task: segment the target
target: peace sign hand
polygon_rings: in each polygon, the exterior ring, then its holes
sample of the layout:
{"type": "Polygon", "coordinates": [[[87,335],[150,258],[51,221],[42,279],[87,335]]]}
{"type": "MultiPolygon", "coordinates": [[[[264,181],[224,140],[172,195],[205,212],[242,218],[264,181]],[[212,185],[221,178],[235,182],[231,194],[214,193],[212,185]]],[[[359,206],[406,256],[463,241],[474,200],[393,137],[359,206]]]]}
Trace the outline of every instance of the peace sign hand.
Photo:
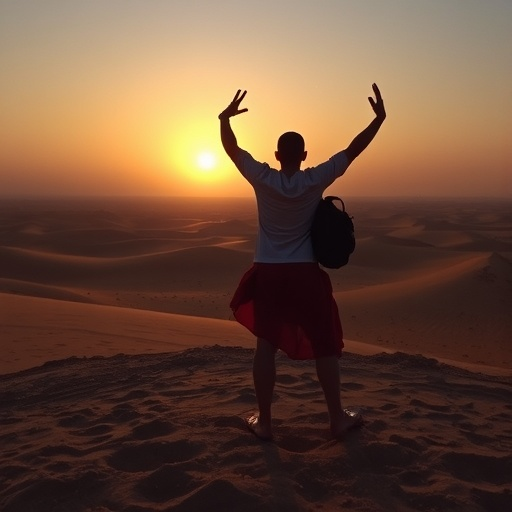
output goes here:
{"type": "Polygon", "coordinates": [[[248,91],[244,91],[238,90],[235,96],[232,101],[224,111],[218,116],[220,120],[225,119],[229,119],[229,118],[240,114],[248,111],[248,108],[239,109],[240,104],[248,91]]]}

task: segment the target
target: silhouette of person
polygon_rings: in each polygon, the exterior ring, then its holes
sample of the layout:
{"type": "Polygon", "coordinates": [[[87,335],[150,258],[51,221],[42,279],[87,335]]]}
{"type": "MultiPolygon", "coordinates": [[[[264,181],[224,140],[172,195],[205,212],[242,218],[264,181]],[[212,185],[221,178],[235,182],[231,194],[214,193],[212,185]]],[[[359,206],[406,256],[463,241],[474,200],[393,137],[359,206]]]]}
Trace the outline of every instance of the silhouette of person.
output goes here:
{"type": "Polygon", "coordinates": [[[259,412],[245,419],[247,427],[258,437],[265,440],[272,439],[271,406],[276,375],[275,354],[279,348],[293,359],[315,359],[317,375],[326,399],[332,436],[341,439],[348,430],[361,424],[363,419],[360,413],[343,408],[340,395],[340,380],[339,361],[343,347],[342,327],[329,276],[317,263],[313,254],[310,231],[315,210],[325,189],[344,173],[353,160],[366,148],[376,135],[386,117],[385,107],[377,85],[373,84],[375,99],[368,97],[375,116],[368,126],[352,140],[348,147],[319,165],[301,170],[301,166],[307,155],[303,136],[294,132],[287,132],[279,137],[275,156],[280,165],[280,170],[274,169],[267,164],[258,162],[246,151],[239,147],[229,119],[249,110],[239,106],[247,94],[239,89],[230,104],[219,114],[221,138],[224,149],[242,175],[253,187],[257,202],[259,228],[253,265],[243,276],[230,304],[237,321],[251,331],[257,339],[253,365],[253,378],[259,412]]]}

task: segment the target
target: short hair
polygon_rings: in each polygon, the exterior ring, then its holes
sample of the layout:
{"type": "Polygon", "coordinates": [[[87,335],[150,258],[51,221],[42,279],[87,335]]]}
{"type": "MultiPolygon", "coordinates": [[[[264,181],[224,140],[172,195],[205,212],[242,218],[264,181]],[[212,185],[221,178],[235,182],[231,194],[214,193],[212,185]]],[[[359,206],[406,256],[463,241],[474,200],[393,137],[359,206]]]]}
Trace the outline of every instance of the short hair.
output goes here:
{"type": "Polygon", "coordinates": [[[302,160],[305,149],[305,142],[302,136],[295,132],[286,132],[279,137],[277,145],[277,150],[278,150],[281,162],[294,162],[302,160]]]}

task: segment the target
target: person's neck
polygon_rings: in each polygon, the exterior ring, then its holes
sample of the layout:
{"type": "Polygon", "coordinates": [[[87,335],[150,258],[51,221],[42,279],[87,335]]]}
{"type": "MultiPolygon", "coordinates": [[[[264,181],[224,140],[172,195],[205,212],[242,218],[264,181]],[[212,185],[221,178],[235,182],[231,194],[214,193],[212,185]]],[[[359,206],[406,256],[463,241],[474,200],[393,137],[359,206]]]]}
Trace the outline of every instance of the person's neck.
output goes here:
{"type": "Polygon", "coordinates": [[[282,165],[280,171],[284,174],[289,178],[295,174],[295,173],[300,171],[300,164],[298,165],[282,165]]]}

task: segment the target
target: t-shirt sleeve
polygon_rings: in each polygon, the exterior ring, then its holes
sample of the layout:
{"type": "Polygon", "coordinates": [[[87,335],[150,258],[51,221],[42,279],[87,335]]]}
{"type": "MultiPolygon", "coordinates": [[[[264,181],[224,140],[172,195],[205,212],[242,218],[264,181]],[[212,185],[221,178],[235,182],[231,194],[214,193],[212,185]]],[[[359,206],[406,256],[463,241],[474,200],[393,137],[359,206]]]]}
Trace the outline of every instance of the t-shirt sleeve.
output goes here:
{"type": "Polygon", "coordinates": [[[330,158],[334,165],[335,179],[339,177],[344,174],[349,165],[349,162],[345,151],[341,151],[330,158]]]}
{"type": "Polygon", "coordinates": [[[258,181],[261,181],[264,175],[269,172],[270,168],[268,164],[259,162],[254,159],[251,154],[244,150],[240,149],[235,160],[235,165],[242,175],[252,184],[258,181]]]}
{"type": "Polygon", "coordinates": [[[344,151],[341,151],[333,156],[325,162],[315,167],[308,170],[309,176],[322,186],[327,187],[333,183],[338,178],[344,174],[350,163],[344,151]]]}

